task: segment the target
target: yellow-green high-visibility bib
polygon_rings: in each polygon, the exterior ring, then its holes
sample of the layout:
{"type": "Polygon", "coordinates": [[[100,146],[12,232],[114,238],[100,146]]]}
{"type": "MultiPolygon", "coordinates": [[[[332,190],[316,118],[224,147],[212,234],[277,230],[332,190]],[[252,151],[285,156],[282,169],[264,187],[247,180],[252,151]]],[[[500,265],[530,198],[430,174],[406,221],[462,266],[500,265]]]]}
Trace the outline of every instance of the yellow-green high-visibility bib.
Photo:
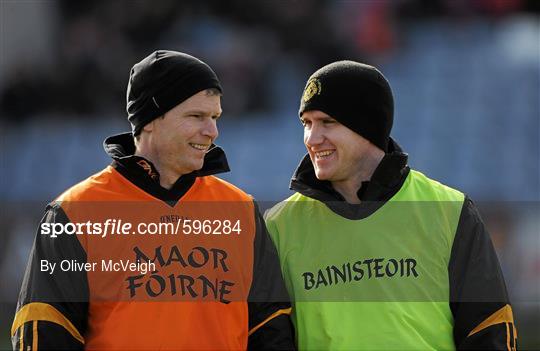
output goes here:
{"type": "Polygon", "coordinates": [[[464,200],[463,194],[426,177],[421,173],[411,170],[401,189],[387,202],[366,218],[355,220],[344,218],[331,210],[322,202],[297,193],[270,210],[266,217],[268,229],[277,248],[284,277],[291,297],[294,301],[293,315],[299,350],[453,350],[453,319],[449,304],[449,286],[448,267],[453,241],[464,200]]]}

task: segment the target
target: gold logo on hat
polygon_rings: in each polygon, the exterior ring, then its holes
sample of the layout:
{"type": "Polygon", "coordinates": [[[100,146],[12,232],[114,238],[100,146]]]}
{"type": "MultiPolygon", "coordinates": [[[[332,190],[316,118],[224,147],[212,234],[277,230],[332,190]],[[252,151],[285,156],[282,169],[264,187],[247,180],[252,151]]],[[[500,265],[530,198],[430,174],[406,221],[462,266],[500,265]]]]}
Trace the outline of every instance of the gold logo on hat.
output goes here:
{"type": "Polygon", "coordinates": [[[318,95],[321,93],[321,85],[320,81],[316,78],[312,78],[307,82],[306,87],[304,91],[303,96],[302,98],[304,102],[308,102],[313,96],[318,95]]]}

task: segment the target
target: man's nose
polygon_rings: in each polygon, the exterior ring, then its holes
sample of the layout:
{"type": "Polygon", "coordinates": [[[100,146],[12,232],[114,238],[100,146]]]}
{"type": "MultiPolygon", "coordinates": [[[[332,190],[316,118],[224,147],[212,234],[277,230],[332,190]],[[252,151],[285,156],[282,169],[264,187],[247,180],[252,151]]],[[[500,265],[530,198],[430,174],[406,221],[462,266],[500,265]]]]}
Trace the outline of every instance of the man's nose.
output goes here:
{"type": "Polygon", "coordinates": [[[218,137],[219,133],[216,120],[214,119],[208,119],[206,123],[205,124],[203,132],[204,135],[209,137],[213,140],[212,141],[216,139],[218,137]]]}
{"type": "Polygon", "coordinates": [[[324,140],[324,136],[319,127],[313,126],[312,128],[308,130],[306,129],[304,132],[304,142],[307,147],[310,147],[315,146],[321,144],[324,140]]]}

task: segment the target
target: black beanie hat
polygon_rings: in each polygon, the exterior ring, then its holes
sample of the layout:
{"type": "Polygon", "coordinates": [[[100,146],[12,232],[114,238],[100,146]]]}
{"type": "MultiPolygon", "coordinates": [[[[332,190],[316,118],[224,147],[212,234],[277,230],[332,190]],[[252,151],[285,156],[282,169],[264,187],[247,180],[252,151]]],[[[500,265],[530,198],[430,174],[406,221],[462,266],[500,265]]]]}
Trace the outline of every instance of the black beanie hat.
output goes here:
{"type": "Polygon", "coordinates": [[[128,119],[132,126],[132,131],[134,136],[139,134],[144,126],[195,94],[206,89],[215,88],[222,92],[220,83],[215,73],[207,64],[196,58],[187,54],[174,51],[159,50],[154,52],[135,65],[131,68],[127,91],[127,103],[126,108],[128,115],[128,119]]]}
{"type": "Polygon", "coordinates": [[[353,61],[339,61],[327,65],[314,72],[307,82],[301,101],[299,112],[300,118],[305,111],[318,110],[327,114],[358,134],[365,138],[381,149],[386,152],[390,133],[393,122],[393,98],[391,89],[388,82],[381,72],[374,67],[353,61]]]}

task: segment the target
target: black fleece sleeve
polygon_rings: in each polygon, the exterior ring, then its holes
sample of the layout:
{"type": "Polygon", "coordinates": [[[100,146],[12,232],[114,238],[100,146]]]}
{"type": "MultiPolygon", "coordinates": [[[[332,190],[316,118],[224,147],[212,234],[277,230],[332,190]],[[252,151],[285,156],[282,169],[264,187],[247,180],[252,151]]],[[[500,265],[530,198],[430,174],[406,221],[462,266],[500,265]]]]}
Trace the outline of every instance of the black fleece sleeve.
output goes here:
{"type": "Polygon", "coordinates": [[[248,298],[249,318],[249,329],[248,350],[294,350],[294,330],[290,319],[291,303],[283,279],[276,249],[267,231],[265,224],[255,202],[255,210],[256,232],[254,246],[254,260],[253,281],[248,298]]]}
{"type": "Polygon", "coordinates": [[[63,234],[53,238],[49,235],[42,234],[43,224],[47,225],[55,223],[66,224],[69,220],[59,204],[49,204],[39,227],[33,244],[18,300],[17,310],[12,327],[12,345],[14,350],[84,350],[84,336],[87,326],[88,302],[88,284],[86,272],[61,271],[60,265],[63,260],[75,260],[79,263],[86,263],[86,254],[76,236],[63,234]],[[55,264],[54,274],[45,269],[46,263],[55,264]]]}
{"type": "Polygon", "coordinates": [[[514,323],[513,316],[504,280],[494,248],[489,235],[481,219],[477,209],[470,199],[466,197],[462,210],[453,244],[449,266],[450,292],[450,305],[454,320],[454,338],[457,350],[516,350],[517,335],[514,323]]]}

